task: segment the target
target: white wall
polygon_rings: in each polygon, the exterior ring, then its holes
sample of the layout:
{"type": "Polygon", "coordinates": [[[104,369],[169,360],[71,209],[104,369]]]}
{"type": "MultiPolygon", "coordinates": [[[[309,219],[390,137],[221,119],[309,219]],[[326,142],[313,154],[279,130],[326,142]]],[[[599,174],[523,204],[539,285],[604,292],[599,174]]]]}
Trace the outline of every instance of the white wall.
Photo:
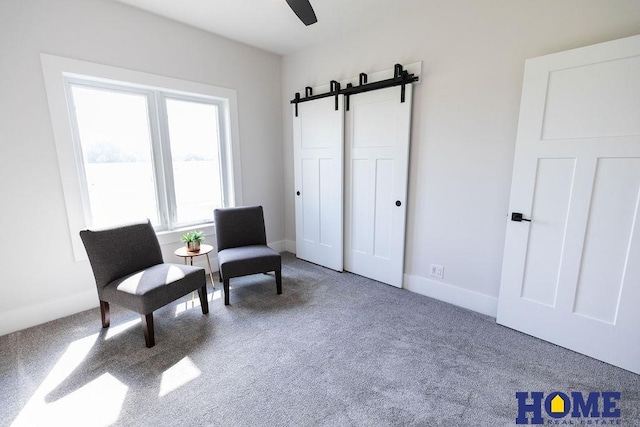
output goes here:
{"type": "MultiPolygon", "coordinates": [[[[0,235],[0,335],[96,306],[98,302],[92,274],[88,262],[75,263],[70,241],[59,171],[40,62],[40,52],[236,89],[238,96],[243,194],[244,204],[264,204],[269,242],[276,242],[284,239],[283,180],[281,113],[277,107],[281,101],[281,57],[161,18],[118,3],[104,0],[1,0],[0,5],[0,193],[2,231],[0,235]]],[[[163,246],[166,261],[181,262],[172,253],[181,243],[163,246]]]]}
{"type": "Polygon", "coordinates": [[[342,36],[284,57],[282,66],[283,122],[285,165],[286,237],[295,242],[291,107],[289,100],[306,86],[318,86],[341,79],[390,68],[396,63],[423,61],[421,83],[415,87],[412,134],[405,271],[405,288],[495,316],[499,285],[524,61],[528,58],[632,35],[640,33],[640,2],[632,0],[607,1],[603,0],[454,0],[423,2],[420,10],[405,19],[372,26],[367,30],[342,36]],[[430,262],[445,266],[444,281],[429,280],[428,270],[430,262]]]}

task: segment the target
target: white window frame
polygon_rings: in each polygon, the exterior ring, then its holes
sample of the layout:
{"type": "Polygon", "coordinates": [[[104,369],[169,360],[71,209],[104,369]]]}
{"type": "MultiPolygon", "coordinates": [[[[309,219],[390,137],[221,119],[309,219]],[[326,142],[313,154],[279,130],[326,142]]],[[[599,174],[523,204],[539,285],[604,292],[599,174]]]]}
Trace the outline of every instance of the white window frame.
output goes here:
{"type": "MultiPolygon", "coordinates": [[[[157,91],[152,95],[189,101],[218,103],[222,108],[218,108],[221,137],[221,174],[224,174],[223,197],[225,206],[242,205],[242,192],[237,97],[236,90],[83,61],[45,54],[40,55],[47,94],[67,213],[70,236],[74,257],[77,262],[88,259],[79,236],[79,231],[90,226],[90,214],[83,167],[83,159],[75,126],[76,120],[70,115],[75,113],[68,108],[72,100],[69,83],[81,85],[91,80],[91,85],[117,89],[122,86],[141,92],[157,91]]],[[[158,230],[157,234],[161,244],[178,242],[185,228],[171,230],[158,230]]],[[[214,227],[212,223],[190,225],[189,229],[197,226],[209,236],[214,236],[214,227]]],[[[167,127],[153,126],[151,132],[168,132],[167,127]]],[[[168,141],[167,135],[162,135],[159,141],[168,141]]],[[[163,102],[155,102],[160,108],[164,108],[163,102]]],[[[150,116],[157,112],[150,111],[150,116]]]]}

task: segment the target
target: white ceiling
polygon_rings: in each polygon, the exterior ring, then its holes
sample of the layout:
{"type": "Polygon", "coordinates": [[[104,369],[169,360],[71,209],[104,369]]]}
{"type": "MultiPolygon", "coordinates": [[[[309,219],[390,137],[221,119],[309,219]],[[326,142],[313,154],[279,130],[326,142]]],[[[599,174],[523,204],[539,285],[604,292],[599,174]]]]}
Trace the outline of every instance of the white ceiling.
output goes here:
{"type": "Polygon", "coordinates": [[[115,0],[231,39],[279,54],[288,54],[332,37],[341,34],[398,18],[420,6],[425,0],[310,0],[319,22],[307,27],[301,22],[289,7],[285,0],[115,0]]]}

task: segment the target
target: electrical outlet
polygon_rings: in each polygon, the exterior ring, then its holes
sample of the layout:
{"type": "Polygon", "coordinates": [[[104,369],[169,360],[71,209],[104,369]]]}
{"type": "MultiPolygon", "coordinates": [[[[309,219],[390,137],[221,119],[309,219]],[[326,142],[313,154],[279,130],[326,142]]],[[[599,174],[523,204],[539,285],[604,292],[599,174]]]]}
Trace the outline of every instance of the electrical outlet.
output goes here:
{"type": "Polygon", "coordinates": [[[442,279],[444,275],[444,267],[440,265],[434,264],[430,264],[430,275],[437,278],[442,279]]]}

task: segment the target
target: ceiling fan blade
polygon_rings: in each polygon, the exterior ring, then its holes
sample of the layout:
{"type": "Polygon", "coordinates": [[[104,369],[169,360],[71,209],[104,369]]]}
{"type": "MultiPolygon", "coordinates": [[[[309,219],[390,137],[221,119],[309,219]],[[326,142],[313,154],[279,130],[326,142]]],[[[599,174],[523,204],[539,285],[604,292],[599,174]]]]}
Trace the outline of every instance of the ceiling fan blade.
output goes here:
{"type": "Polygon", "coordinates": [[[294,12],[305,25],[308,26],[317,22],[317,18],[309,0],[286,0],[289,5],[294,12]]]}

